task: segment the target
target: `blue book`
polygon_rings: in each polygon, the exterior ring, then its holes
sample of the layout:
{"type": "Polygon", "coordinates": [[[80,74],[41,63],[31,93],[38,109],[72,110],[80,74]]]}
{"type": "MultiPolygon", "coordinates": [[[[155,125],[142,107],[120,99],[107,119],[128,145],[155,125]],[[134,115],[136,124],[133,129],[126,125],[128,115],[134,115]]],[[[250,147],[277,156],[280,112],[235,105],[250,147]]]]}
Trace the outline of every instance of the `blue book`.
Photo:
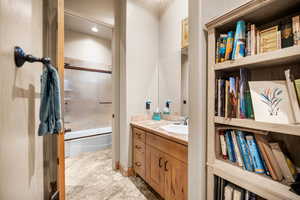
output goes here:
{"type": "Polygon", "coordinates": [[[250,154],[246,141],[244,133],[241,131],[239,130],[235,133],[237,134],[237,138],[238,144],[242,157],[243,161],[244,161],[244,165],[245,169],[249,171],[253,171],[253,167],[251,159],[250,154]]]}
{"type": "Polygon", "coordinates": [[[231,133],[231,130],[226,130],[225,135],[226,142],[228,153],[228,157],[230,161],[235,162],[236,162],[236,158],[234,150],[234,146],[231,133]]]}
{"type": "Polygon", "coordinates": [[[258,145],[257,145],[253,135],[247,135],[246,137],[246,141],[248,145],[250,153],[250,155],[252,159],[255,172],[260,174],[265,173],[265,170],[262,158],[261,157],[259,152],[258,145]]]}

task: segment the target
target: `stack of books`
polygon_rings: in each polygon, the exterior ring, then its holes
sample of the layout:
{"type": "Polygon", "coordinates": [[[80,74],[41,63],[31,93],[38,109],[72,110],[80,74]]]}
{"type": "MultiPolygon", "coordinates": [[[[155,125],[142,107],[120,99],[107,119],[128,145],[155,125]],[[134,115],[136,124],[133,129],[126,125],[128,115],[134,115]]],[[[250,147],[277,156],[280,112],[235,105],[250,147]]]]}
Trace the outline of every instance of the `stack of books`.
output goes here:
{"type": "Polygon", "coordinates": [[[225,78],[220,78],[216,79],[216,90],[215,111],[215,115],[221,117],[229,118],[252,119],[263,122],[289,124],[300,123],[300,79],[293,76],[292,70],[289,69],[285,71],[286,80],[280,81],[250,81],[250,71],[244,68],[241,68],[238,75],[225,78]]]}
{"type": "Polygon", "coordinates": [[[296,45],[300,45],[300,20],[299,15],[296,16],[283,18],[276,23],[272,23],[265,28],[267,26],[261,26],[261,28],[257,28],[255,24],[247,23],[242,20],[238,21],[237,24],[235,34],[232,30],[227,33],[221,33],[217,39],[216,48],[216,63],[220,63],[229,60],[234,60],[243,57],[271,51],[296,45]]]}
{"type": "Polygon", "coordinates": [[[216,88],[217,86],[216,93],[217,91],[216,98],[217,96],[216,103],[216,116],[228,118],[253,118],[254,120],[254,115],[252,105],[251,97],[248,82],[250,78],[250,72],[246,69],[240,69],[240,76],[232,76],[227,79],[223,79],[221,78],[216,80],[216,88]]]}
{"type": "Polygon", "coordinates": [[[252,132],[248,132],[237,129],[223,128],[219,128],[217,133],[219,137],[220,145],[220,156],[225,160],[227,160],[248,171],[269,176],[274,180],[279,181],[283,181],[288,184],[291,184],[295,182],[298,174],[296,167],[288,156],[287,150],[285,150],[284,145],[280,142],[269,142],[268,138],[264,133],[252,132]]]}
{"type": "Polygon", "coordinates": [[[264,198],[260,197],[257,195],[253,193],[235,185],[221,178],[221,177],[216,176],[214,177],[215,185],[215,195],[214,199],[217,200],[264,200],[264,198]]]}

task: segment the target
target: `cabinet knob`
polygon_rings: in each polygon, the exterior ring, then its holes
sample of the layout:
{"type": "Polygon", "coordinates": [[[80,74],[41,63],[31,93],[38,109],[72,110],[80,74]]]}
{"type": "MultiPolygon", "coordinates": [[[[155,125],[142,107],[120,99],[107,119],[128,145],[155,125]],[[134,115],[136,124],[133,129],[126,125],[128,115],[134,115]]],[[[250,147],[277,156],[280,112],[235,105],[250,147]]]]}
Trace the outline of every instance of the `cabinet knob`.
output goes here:
{"type": "Polygon", "coordinates": [[[138,167],[142,166],[141,165],[141,163],[139,162],[135,162],[135,165],[138,167]]]}
{"type": "Polygon", "coordinates": [[[168,161],[165,161],[165,164],[164,169],[167,173],[168,170],[167,165],[168,165],[168,161]]]}

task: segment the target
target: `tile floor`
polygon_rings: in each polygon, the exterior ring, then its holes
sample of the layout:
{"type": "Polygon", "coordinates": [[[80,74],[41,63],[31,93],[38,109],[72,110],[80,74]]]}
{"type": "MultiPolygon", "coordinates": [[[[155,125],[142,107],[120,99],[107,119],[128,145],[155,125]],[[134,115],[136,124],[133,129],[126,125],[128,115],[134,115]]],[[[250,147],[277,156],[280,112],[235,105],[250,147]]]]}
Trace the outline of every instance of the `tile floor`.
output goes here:
{"type": "Polygon", "coordinates": [[[106,149],[95,152],[84,153],[79,156],[72,158],[66,158],[66,194],[67,200],[162,200],[140,177],[123,177],[119,172],[112,170],[111,149],[106,149]]]}

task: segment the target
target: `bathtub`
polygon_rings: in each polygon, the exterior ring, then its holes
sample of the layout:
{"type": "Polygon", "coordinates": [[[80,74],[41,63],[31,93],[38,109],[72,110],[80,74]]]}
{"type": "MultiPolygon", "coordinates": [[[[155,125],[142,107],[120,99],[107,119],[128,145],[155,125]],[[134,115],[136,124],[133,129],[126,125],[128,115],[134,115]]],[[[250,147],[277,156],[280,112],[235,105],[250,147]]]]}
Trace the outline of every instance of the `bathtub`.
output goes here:
{"type": "Polygon", "coordinates": [[[112,128],[110,127],[106,127],[104,128],[89,129],[85,130],[77,131],[66,133],[64,137],[65,141],[65,157],[73,157],[78,155],[84,152],[92,152],[100,150],[106,148],[110,147],[112,142],[112,138],[111,134],[112,132],[112,128]]]}

